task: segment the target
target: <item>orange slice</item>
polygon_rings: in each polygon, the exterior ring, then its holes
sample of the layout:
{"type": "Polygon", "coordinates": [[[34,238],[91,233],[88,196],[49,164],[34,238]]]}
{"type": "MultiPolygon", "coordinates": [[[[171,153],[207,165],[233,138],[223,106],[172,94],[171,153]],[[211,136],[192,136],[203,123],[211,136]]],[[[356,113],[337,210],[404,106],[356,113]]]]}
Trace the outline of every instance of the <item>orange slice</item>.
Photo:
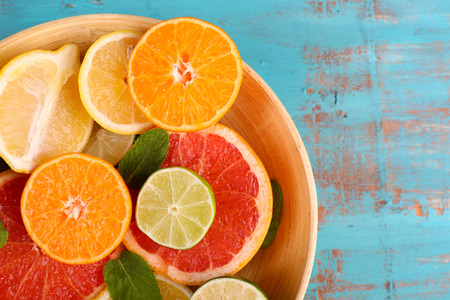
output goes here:
{"type": "Polygon", "coordinates": [[[135,46],[128,63],[128,82],[131,94],[136,104],[149,119],[156,125],[164,129],[174,131],[194,131],[206,128],[218,121],[230,108],[237,97],[243,76],[242,63],[239,53],[232,39],[221,29],[214,25],[198,19],[186,17],[167,20],[159,23],[150,28],[135,46]]]}
{"type": "Polygon", "coordinates": [[[29,177],[29,174],[22,174],[10,170],[0,173],[0,219],[10,234],[6,245],[0,249],[0,299],[4,300],[21,299],[73,299],[84,300],[91,299],[100,293],[106,286],[102,273],[103,267],[108,260],[117,258],[124,247],[122,244],[108,256],[96,263],[79,265],[69,265],[58,262],[50,258],[42,252],[30,238],[23,224],[20,209],[20,202],[23,189],[29,177]]]}
{"type": "Polygon", "coordinates": [[[220,124],[216,124],[206,129],[198,132],[181,133],[173,132],[169,135],[170,141],[168,155],[161,167],[183,166],[196,172],[208,182],[213,191],[216,204],[216,212],[214,221],[203,239],[195,246],[186,250],[175,250],[157,244],[138,228],[136,222],[132,222],[123,242],[127,248],[143,257],[155,271],[178,283],[186,285],[197,285],[215,277],[234,274],[245,266],[258,251],[266,235],[271,221],[272,211],[272,192],[269,177],[261,161],[243,138],[231,129],[220,124]]]}
{"type": "Polygon", "coordinates": [[[129,225],[131,218],[132,207],[130,194],[122,178],[116,169],[109,163],[96,157],[79,153],[68,153],[55,158],[41,165],[33,172],[24,189],[21,200],[21,213],[26,230],[33,241],[40,247],[43,252],[55,260],[68,264],[86,264],[96,262],[104,258],[109,254],[120,244],[129,225]]]}

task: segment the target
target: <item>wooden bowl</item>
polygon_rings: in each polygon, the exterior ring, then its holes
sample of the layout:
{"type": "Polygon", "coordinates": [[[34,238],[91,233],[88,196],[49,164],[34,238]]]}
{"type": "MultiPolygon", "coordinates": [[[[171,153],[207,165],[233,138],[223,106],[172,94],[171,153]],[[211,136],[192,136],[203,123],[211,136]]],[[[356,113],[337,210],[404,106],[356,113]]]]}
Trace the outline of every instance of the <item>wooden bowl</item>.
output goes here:
{"type": "MultiPolygon", "coordinates": [[[[292,120],[283,105],[271,89],[254,70],[244,63],[244,76],[239,96],[231,109],[220,122],[233,128],[245,138],[256,152],[266,167],[271,179],[276,179],[282,186],[284,197],[284,204],[281,222],[275,241],[267,247],[261,249],[251,261],[238,275],[253,281],[265,291],[270,299],[303,299],[310,277],[314,258],[317,234],[317,202],[313,175],[308,156],[300,136],[292,120]]],[[[42,24],[20,32],[0,41],[0,67],[19,54],[35,49],[55,50],[64,44],[74,42],[78,44],[82,55],[96,39],[104,34],[117,30],[130,29],[144,32],[159,20],[129,15],[105,14],[96,14],[71,17],[42,24]]]]}

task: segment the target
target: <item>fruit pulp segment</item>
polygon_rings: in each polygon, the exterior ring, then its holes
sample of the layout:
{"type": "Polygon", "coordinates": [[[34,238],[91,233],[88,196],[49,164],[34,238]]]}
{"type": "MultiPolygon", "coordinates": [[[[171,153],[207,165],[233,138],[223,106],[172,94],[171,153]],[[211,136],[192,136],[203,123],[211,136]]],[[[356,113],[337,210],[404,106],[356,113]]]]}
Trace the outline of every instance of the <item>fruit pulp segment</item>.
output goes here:
{"type": "MultiPolygon", "coordinates": [[[[51,113],[48,117],[45,129],[41,134],[41,139],[39,142],[39,152],[32,158],[40,163],[46,161],[63,153],[76,151],[80,151],[80,141],[87,141],[92,128],[92,120],[82,104],[79,94],[78,87],[78,73],[69,76],[62,87],[51,113]],[[85,129],[90,127],[90,131],[85,129]]],[[[84,142],[81,146],[83,148],[84,142]]]]}
{"type": "Polygon", "coordinates": [[[133,114],[130,108],[131,103],[121,103],[121,100],[127,100],[127,98],[120,99],[128,93],[126,85],[123,79],[118,76],[114,76],[99,67],[91,66],[89,73],[89,96],[93,105],[94,105],[97,110],[103,113],[116,122],[121,123],[127,121],[132,121],[133,114]],[[128,114],[123,114],[122,119],[118,118],[117,113],[121,113],[118,110],[123,108],[128,114]]]}
{"type": "Polygon", "coordinates": [[[192,99],[198,99],[196,102],[207,105],[212,109],[216,111],[220,110],[228,104],[229,100],[229,95],[234,92],[236,83],[222,78],[217,78],[197,77],[194,85],[195,89],[186,93],[186,98],[190,97],[192,99]]]}
{"type": "Polygon", "coordinates": [[[222,137],[213,134],[199,133],[171,133],[169,149],[166,160],[162,163],[162,168],[174,166],[181,166],[186,167],[196,172],[210,184],[215,196],[216,208],[215,220],[207,233],[200,243],[188,250],[179,251],[160,246],[155,243],[139,230],[135,223],[131,224],[130,228],[139,245],[150,253],[158,253],[168,264],[186,272],[199,272],[227,264],[242,248],[245,242],[251,235],[257,224],[259,216],[255,201],[259,191],[258,182],[254,174],[238,149],[222,137]]]}
{"type": "MultiPolygon", "coordinates": [[[[208,66],[215,61],[220,58],[236,51],[232,46],[228,37],[226,37],[224,32],[219,32],[215,29],[205,27],[201,37],[198,41],[197,48],[201,50],[195,52],[192,56],[192,67],[196,69],[201,68],[208,66]]],[[[235,58],[228,66],[236,65],[235,58]]]]}
{"type": "Polygon", "coordinates": [[[162,95],[158,96],[151,106],[150,109],[151,114],[155,116],[161,116],[168,123],[173,124],[177,126],[181,126],[184,122],[183,109],[182,111],[180,104],[184,102],[184,97],[185,91],[183,85],[180,83],[175,83],[168,88],[162,95]]]}

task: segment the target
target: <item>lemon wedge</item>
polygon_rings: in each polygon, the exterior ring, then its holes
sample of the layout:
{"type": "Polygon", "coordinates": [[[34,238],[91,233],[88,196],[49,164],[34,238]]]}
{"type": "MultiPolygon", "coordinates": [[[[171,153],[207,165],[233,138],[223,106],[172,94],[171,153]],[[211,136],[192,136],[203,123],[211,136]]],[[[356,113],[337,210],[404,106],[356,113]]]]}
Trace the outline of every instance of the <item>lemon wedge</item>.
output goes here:
{"type": "Polygon", "coordinates": [[[14,171],[24,173],[31,173],[37,165],[66,152],[78,152],[83,149],[91,133],[93,122],[80,100],[78,88],[78,76],[80,64],[79,50],[77,44],[67,44],[56,51],[34,50],[18,56],[6,64],[0,72],[0,155],[14,171]]]}

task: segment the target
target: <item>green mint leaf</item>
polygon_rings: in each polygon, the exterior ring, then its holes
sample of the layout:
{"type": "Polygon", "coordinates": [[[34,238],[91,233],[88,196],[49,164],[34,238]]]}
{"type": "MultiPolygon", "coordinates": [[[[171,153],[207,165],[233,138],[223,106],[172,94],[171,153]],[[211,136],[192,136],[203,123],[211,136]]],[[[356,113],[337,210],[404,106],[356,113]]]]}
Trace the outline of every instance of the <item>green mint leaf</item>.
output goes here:
{"type": "Polygon", "coordinates": [[[0,159],[0,172],[2,172],[10,169],[9,165],[1,158],[0,159]]]}
{"type": "Polygon", "coordinates": [[[279,183],[275,180],[271,180],[272,191],[273,195],[273,211],[271,223],[267,234],[263,242],[262,246],[267,246],[271,244],[275,238],[278,228],[280,224],[282,210],[283,202],[283,195],[281,187],[279,183]]]}
{"type": "Polygon", "coordinates": [[[153,272],[145,260],[138,255],[126,250],[121,252],[120,258],[113,260],[109,260],[105,265],[103,269],[103,274],[107,287],[109,293],[113,300],[148,300],[146,299],[162,300],[162,298],[159,287],[153,272]]]}
{"type": "Polygon", "coordinates": [[[4,247],[8,239],[9,233],[7,229],[4,226],[1,220],[0,223],[0,249],[4,247]]]}
{"type": "Polygon", "coordinates": [[[127,184],[132,188],[139,189],[145,182],[152,173],[159,169],[167,155],[169,144],[169,134],[164,129],[156,128],[148,131],[140,135],[136,140],[134,146],[127,152],[119,163],[118,170],[127,184]]]}

